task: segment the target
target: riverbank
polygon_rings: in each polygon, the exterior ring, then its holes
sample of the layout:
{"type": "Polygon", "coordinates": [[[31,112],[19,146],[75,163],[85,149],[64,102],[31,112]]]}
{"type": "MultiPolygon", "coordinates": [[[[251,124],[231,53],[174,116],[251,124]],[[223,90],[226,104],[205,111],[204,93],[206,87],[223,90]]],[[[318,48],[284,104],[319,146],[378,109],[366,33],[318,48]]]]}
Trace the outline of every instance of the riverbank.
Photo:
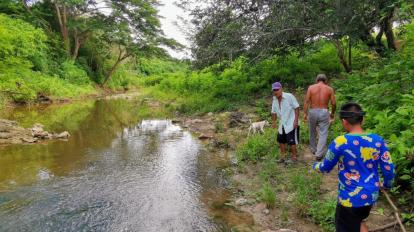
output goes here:
{"type": "MultiPolygon", "coordinates": [[[[225,112],[216,114],[210,113],[194,118],[179,118],[174,121],[186,128],[205,141],[210,150],[225,150],[230,152],[230,161],[228,167],[222,167],[227,170],[230,183],[228,189],[232,194],[217,207],[231,209],[252,215],[253,223],[247,219],[245,223],[238,221],[238,225],[232,225],[235,231],[297,231],[304,232],[327,231],[334,231],[334,216],[336,204],[337,184],[337,171],[324,175],[319,174],[311,169],[314,159],[306,144],[299,145],[299,162],[292,165],[278,164],[276,161],[279,156],[275,138],[275,131],[269,127],[264,134],[248,136],[249,121],[255,121],[259,119],[253,110],[245,108],[235,112],[225,112]]],[[[379,202],[373,209],[367,223],[370,228],[374,229],[395,221],[391,207],[381,198],[379,202]]],[[[306,141],[307,131],[307,126],[302,123],[301,128],[306,141]]],[[[393,227],[382,231],[394,231],[393,227]]],[[[411,226],[407,231],[414,231],[411,226]]]]}

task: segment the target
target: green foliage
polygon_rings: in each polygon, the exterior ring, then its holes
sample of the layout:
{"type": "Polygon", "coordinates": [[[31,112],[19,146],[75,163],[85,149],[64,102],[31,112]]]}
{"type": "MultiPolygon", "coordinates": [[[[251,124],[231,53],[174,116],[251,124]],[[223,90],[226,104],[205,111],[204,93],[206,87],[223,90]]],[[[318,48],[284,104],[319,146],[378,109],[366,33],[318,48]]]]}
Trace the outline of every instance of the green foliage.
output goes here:
{"type": "Polygon", "coordinates": [[[0,13],[0,70],[7,68],[17,67],[25,69],[36,68],[35,65],[42,66],[42,60],[46,55],[46,44],[45,44],[47,37],[42,31],[19,19],[13,19],[0,13]]]}
{"type": "Polygon", "coordinates": [[[309,62],[313,65],[319,67],[320,72],[328,74],[328,75],[339,74],[343,69],[337,59],[337,53],[336,48],[332,45],[334,44],[324,41],[320,41],[319,43],[315,44],[313,48],[306,54],[306,56],[309,62]]]}
{"type": "Polygon", "coordinates": [[[84,71],[70,62],[63,63],[61,73],[63,79],[47,74],[47,65],[41,63],[45,61],[47,46],[47,38],[43,31],[35,28],[29,24],[19,19],[13,19],[4,15],[0,15],[0,90],[3,94],[5,99],[10,99],[15,102],[20,102],[35,101],[39,94],[54,97],[77,97],[95,92],[91,85],[87,85],[89,81],[88,77],[84,71]]]}
{"type": "MultiPolygon", "coordinates": [[[[187,113],[204,113],[212,111],[230,110],[236,109],[238,105],[245,104],[250,101],[250,96],[263,96],[270,97],[270,84],[277,80],[282,81],[286,91],[313,83],[316,76],[322,70],[333,74],[338,72],[339,63],[334,59],[331,45],[325,43],[320,46],[324,49],[320,52],[315,52],[308,56],[301,57],[297,54],[293,54],[284,58],[275,57],[270,59],[264,60],[254,65],[248,62],[247,58],[241,57],[221,70],[217,70],[217,64],[197,72],[181,71],[175,73],[157,74],[141,77],[141,83],[145,86],[155,86],[154,91],[167,92],[173,92],[179,94],[183,99],[176,100],[179,105],[178,110],[187,113]],[[322,56],[331,61],[327,63],[322,60],[322,56]]],[[[270,109],[266,105],[263,99],[257,102],[257,110],[260,117],[264,119],[268,118],[270,109]]],[[[153,70],[152,73],[158,73],[153,70]]]]}
{"type": "Polygon", "coordinates": [[[107,87],[108,87],[114,90],[126,90],[135,88],[140,85],[137,72],[134,70],[130,70],[125,67],[123,67],[119,69],[109,81],[107,85],[107,87]]]}
{"type": "Polygon", "coordinates": [[[276,135],[275,131],[271,129],[267,129],[264,134],[256,134],[249,137],[246,142],[238,147],[236,155],[239,161],[257,161],[263,157],[268,156],[273,157],[277,157],[278,151],[276,145],[276,135]]]}
{"type": "Polygon", "coordinates": [[[266,105],[266,103],[265,99],[260,99],[256,101],[256,113],[262,121],[263,120],[268,120],[270,122],[271,117],[270,110],[269,112],[270,107],[266,105]]]}
{"type": "Polygon", "coordinates": [[[307,212],[312,219],[312,221],[321,226],[324,231],[335,231],[335,211],[337,203],[337,199],[333,198],[332,199],[324,200],[320,200],[312,201],[309,209],[308,212],[307,212]]]}
{"type": "Polygon", "coordinates": [[[403,220],[404,220],[406,225],[410,225],[414,224],[414,213],[402,213],[401,215],[403,220]]]}
{"type": "Polygon", "coordinates": [[[188,69],[188,65],[182,62],[176,61],[157,58],[142,58],[138,60],[139,66],[139,71],[143,74],[147,76],[159,75],[167,73],[171,73],[184,72],[188,69]]]}
{"type": "Polygon", "coordinates": [[[85,85],[90,83],[90,80],[85,70],[84,70],[80,68],[71,60],[67,60],[62,64],[62,68],[61,73],[62,71],[61,77],[65,80],[72,84],[85,85]]]}

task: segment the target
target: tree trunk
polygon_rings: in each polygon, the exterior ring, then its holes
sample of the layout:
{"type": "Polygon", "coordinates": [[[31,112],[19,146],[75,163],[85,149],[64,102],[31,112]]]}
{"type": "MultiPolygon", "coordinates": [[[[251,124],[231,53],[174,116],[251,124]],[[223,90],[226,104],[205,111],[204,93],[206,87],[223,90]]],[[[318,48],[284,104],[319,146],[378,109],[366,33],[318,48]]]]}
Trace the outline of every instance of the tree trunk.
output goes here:
{"type": "Polygon", "coordinates": [[[67,6],[63,5],[61,10],[61,7],[56,3],[54,4],[58,20],[60,29],[62,37],[62,39],[64,43],[64,47],[69,57],[71,54],[70,42],[67,24],[67,12],[66,7],[67,6]],[[61,11],[62,9],[62,13],[61,11]]]}
{"type": "Polygon", "coordinates": [[[105,85],[109,80],[114,73],[115,71],[118,67],[120,63],[131,55],[126,53],[124,55],[122,54],[123,52],[124,51],[120,50],[120,53],[117,60],[106,75],[104,80],[102,84],[102,86],[106,86],[105,85]]]}
{"type": "Polygon", "coordinates": [[[383,0],[379,1],[379,7],[381,11],[385,14],[381,20],[380,21],[380,33],[382,30],[381,37],[377,37],[377,45],[380,40],[378,40],[382,37],[382,33],[385,33],[385,37],[386,35],[388,49],[391,49],[396,50],[395,39],[394,34],[392,29],[394,13],[395,13],[396,6],[390,6],[386,0],[383,0]]]}
{"type": "Polygon", "coordinates": [[[81,39],[77,32],[77,29],[75,29],[74,32],[74,43],[75,43],[71,58],[73,59],[71,60],[75,60],[77,58],[80,46],[81,46],[81,39]]]}
{"type": "Polygon", "coordinates": [[[348,45],[348,64],[351,71],[352,73],[352,43],[351,38],[349,38],[348,45]]]}
{"type": "Polygon", "coordinates": [[[388,49],[396,50],[395,39],[392,26],[393,22],[393,19],[395,8],[391,8],[393,9],[390,9],[383,21],[383,27],[387,40],[388,49]]]}
{"type": "Polygon", "coordinates": [[[363,34],[360,35],[360,38],[368,47],[372,49],[373,48],[376,46],[376,43],[374,38],[371,34],[371,33],[370,29],[365,29],[363,34]]]}
{"type": "Polygon", "coordinates": [[[347,73],[351,73],[352,72],[352,68],[349,65],[346,59],[344,49],[340,41],[334,38],[333,43],[337,50],[337,54],[340,62],[343,66],[345,70],[347,73]]]}
{"type": "Polygon", "coordinates": [[[382,37],[384,33],[382,25],[381,24],[380,29],[375,39],[376,41],[376,50],[378,54],[383,54],[384,50],[384,46],[382,42],[382,37]]]}

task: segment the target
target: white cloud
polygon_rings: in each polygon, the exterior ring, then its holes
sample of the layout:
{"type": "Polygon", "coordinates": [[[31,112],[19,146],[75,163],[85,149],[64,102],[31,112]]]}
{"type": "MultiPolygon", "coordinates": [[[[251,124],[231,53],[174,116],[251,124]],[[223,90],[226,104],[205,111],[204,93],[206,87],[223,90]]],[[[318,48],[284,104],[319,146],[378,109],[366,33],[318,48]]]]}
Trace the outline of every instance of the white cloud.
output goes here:
{"type": "MultiPolygon", "coordinates": [[[[181,8],[178,7],[173,3],[177,0],[159,0],[162,6],[158,7],[159,15],[163,17],[160,19],[161,23],[161,27],[164,32],[166,37],[174,39],[180,43],[188,47],[190,44],[185,35],[176,24],[179,20],[179,16],[187,20],[188,16],[181,8]]],[[[167,49],[171,56],[177,58],[189,58],[190,56],[188,49],[179,52],[169,49],[167,49]]]]}

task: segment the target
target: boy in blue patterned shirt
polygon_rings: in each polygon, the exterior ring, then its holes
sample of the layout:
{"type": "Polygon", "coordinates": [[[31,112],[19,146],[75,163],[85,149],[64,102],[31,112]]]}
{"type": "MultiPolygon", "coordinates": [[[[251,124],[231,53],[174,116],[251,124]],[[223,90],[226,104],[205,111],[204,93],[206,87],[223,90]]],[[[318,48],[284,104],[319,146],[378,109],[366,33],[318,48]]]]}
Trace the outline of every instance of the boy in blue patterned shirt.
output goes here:
{"type": "Polygon", "coordinates": [[[368,217],[372,206],[378,200],[379,189],[381,186],[378,171],[378,166],[380,167],[384,180],[382,186],[385,188],[391,188],[395,174],[394,167],[387,145],[381,136],[371,133],[365,133],[361,127],[364,113],[359,105],[355,103],[347,103],[341,107],[340,116],[343,127],[348,133],[338,137],[331,143],[323,161],[314,164],[313,168],[318,171],[324,173],[329,173],[338,162],[338,178],[339,182],[338,201],[335,218],[336,232],[368,232],[368,229],[363,220],[368,217]]]}

